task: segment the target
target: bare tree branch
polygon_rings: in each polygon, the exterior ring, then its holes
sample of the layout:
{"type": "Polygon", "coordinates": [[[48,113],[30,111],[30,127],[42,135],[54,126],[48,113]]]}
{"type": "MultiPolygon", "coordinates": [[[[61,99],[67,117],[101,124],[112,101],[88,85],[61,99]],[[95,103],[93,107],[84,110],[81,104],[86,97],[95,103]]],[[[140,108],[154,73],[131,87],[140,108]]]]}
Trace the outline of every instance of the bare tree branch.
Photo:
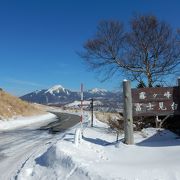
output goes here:
{"type": "Polygon", "coordinates": [[[174,73],[180,63],[180,29],[177,34],[173,33],[172,29],[166,22],[160,21],[154,16],[148,15],[144,16],[134,16],[131,21],[130,26],[130,32],[124,32],[123,24],[118,21],[103,21],[99,23],[95,36],[87,41],[84,45],[84,51],[80,55],[87,63],[93,70],[98,70],[105,73],[104,79],[105,80],[112,76],[119,70],[124,74],[128,75],[130,79],[135,80],[141,82],[145,79],[149,87],[153,86],[154,83],[162,79],[162,76],[167,75],[174,73]]]}

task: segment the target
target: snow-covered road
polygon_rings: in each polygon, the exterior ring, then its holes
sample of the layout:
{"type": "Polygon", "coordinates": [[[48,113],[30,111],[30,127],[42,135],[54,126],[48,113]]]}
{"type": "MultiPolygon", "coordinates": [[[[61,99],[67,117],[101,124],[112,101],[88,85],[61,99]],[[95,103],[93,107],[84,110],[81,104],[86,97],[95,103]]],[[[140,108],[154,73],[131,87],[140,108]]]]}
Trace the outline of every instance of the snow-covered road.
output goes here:
{"type": "MultiPolygon", "coordinates": [[[[48,129],[54,127],[54,124],[59,125],[57,126],[61,128],[59,129],[66,130],[64,129],[70,127],[75,124],[73,124],[69,123],[68,126],[62,127],[62,123],[57,124],[57,119],[55,118],[43,124],[41,123],[34,124],[33,126],[26,126],[13,130],[8,130],[0,132],[0,180],[18,179],[17,178],[18,174],[28,160],[43,152],[58,140],[62,138],[64,134],[65,133],[57,134],[53,134],[49,133],[48,129]],[[51,123],[54,122],[56,123],[51,123]]],[[[62,122],[62,119],[59,121],[62,122]]],[[[69,115],[68,118],[69,120],[69,115]]]]}
{"type": "Polygon", "coordinates": [[[43,132],[39,130],[30,130],[24,129],[22,130],[16,130],[9,132],[4,132],[0,133],[0,179],[4,180],[9,179],[18,173],[18,172],[26,161],[38,151],[47,146],[55,141],[54,136],[45,132],[43,132]]]}
{"type": "MultiPolygon", "coordinates": [[[[124,133],[120,134],[120,139],[118,143],[116,143],[116,136],[111,129],[109,129],[108,125],[101,122],[94,118],[94,126],[90,127],[90,121],[91,119],[88,113],[84,114],[83,131],[83,137],[77,146],[74,142],[75,133],[80,124],[66,130],[69,127],[74,125],[72,121],[77,118],[78,121],[80,117],[70,116],[62,113],[59,118],[61,123],[59,124],[53,119],[46,124],[34,124],[30,126],[25,126],[15,130],[1,131],[0,134],[0,180],[81,180],[79,179],[87,180],[91,179],[98,180],[113,180],[117,179],[126,180],[180,180],[180,158],[179,154],[180,150],[180,141],[179,136],[167,130],[151,128],[144,129],[140,132],[134,132],[135,145],[126,145],[121,141],[124,137],[124,133]],[[60,131],[60,133],[55,132],[60,131]]],[[[7,127],[0,122],[1,127],[7,127]]]]}

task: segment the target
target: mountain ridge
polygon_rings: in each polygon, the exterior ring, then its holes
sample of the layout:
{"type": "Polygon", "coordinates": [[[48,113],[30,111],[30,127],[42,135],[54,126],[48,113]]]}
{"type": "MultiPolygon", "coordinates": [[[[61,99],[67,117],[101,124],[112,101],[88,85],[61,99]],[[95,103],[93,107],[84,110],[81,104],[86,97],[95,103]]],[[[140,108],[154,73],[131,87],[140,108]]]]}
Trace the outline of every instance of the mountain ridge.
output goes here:
{"type": "MultiPolygon", "coordinates": [[[[80,100],[80,92],[78,91],[73,91],[63,87],[62,85],[55,85],[48,89],[38,90],[32,92],[22,96],[20,98],[26,101],[31,102],[43,104],[59,104],[63,105],[66,104],[71,103],[77,100],[80,100]]],[[[87,90],[83,92],[84,98],[84,100],[87,100],[92,98],[100,100],[104,100],[117,101],[117,102],[121,100],[121,93],[119,92],[115,92],[109,91],[105,89],[99,88],[92,88],[94,89],[87,90]]]]}

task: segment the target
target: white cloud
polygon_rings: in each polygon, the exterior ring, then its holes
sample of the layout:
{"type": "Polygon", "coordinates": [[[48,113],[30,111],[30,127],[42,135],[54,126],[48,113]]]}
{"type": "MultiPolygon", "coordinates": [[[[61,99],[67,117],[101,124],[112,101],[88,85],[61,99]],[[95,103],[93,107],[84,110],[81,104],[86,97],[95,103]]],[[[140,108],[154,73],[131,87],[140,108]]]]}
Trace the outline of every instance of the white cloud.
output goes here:
{"type": "Polygon", "coordinates": [[[5,81],[9,83],[17,84],[30,86],[37,87],[43,87],[44,85],[37,83],[23,80],[16,79],[10,78],[6,78],[5,81]]]}

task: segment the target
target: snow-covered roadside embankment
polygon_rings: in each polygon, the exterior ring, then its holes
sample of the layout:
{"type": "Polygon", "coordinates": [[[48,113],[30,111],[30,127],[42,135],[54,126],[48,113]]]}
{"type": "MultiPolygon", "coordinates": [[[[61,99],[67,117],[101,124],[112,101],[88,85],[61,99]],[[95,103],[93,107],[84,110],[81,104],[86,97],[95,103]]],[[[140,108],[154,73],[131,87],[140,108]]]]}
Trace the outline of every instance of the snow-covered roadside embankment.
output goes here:
{"type": "Polygon", "coordinates": [[[71,180],[86,179],[105,179],[109,180],[113,179],[134,180],[180,180],[180,158],[179,154],[180,150],[180,141],[176,135],[166,130],[157,131],[157,130],[153,128],[145,129],[141,132],[135,132],[135,145],[125,145],[120,141],[117,145],[115,141],[116,138],[114,134],[109,132],[106,125],[96,120],[94,128],[86,127],[83,133],[83,140],[78,147],[73,144],[75,128],[66,133],[63,139],[59,141],[48,149],[45,153],[36,158],[32,164],[28,164],[23,168],[18,177],[20,179],[28,179],[26,180],[35,179],[67,179],[71,180]]]}
{"type": "Polygon", "coordinates": [[[52,120],[52,119],[57,117],[54,114],[50,113],[45,113],[47,114],[35,115],[37,116],[21,117],[17,117],[6,120],[0,120],[0,131],[7,130],[15,129],[18,128],[34,124],[39,123],[47,123],[47,122],[52,120]]]}

